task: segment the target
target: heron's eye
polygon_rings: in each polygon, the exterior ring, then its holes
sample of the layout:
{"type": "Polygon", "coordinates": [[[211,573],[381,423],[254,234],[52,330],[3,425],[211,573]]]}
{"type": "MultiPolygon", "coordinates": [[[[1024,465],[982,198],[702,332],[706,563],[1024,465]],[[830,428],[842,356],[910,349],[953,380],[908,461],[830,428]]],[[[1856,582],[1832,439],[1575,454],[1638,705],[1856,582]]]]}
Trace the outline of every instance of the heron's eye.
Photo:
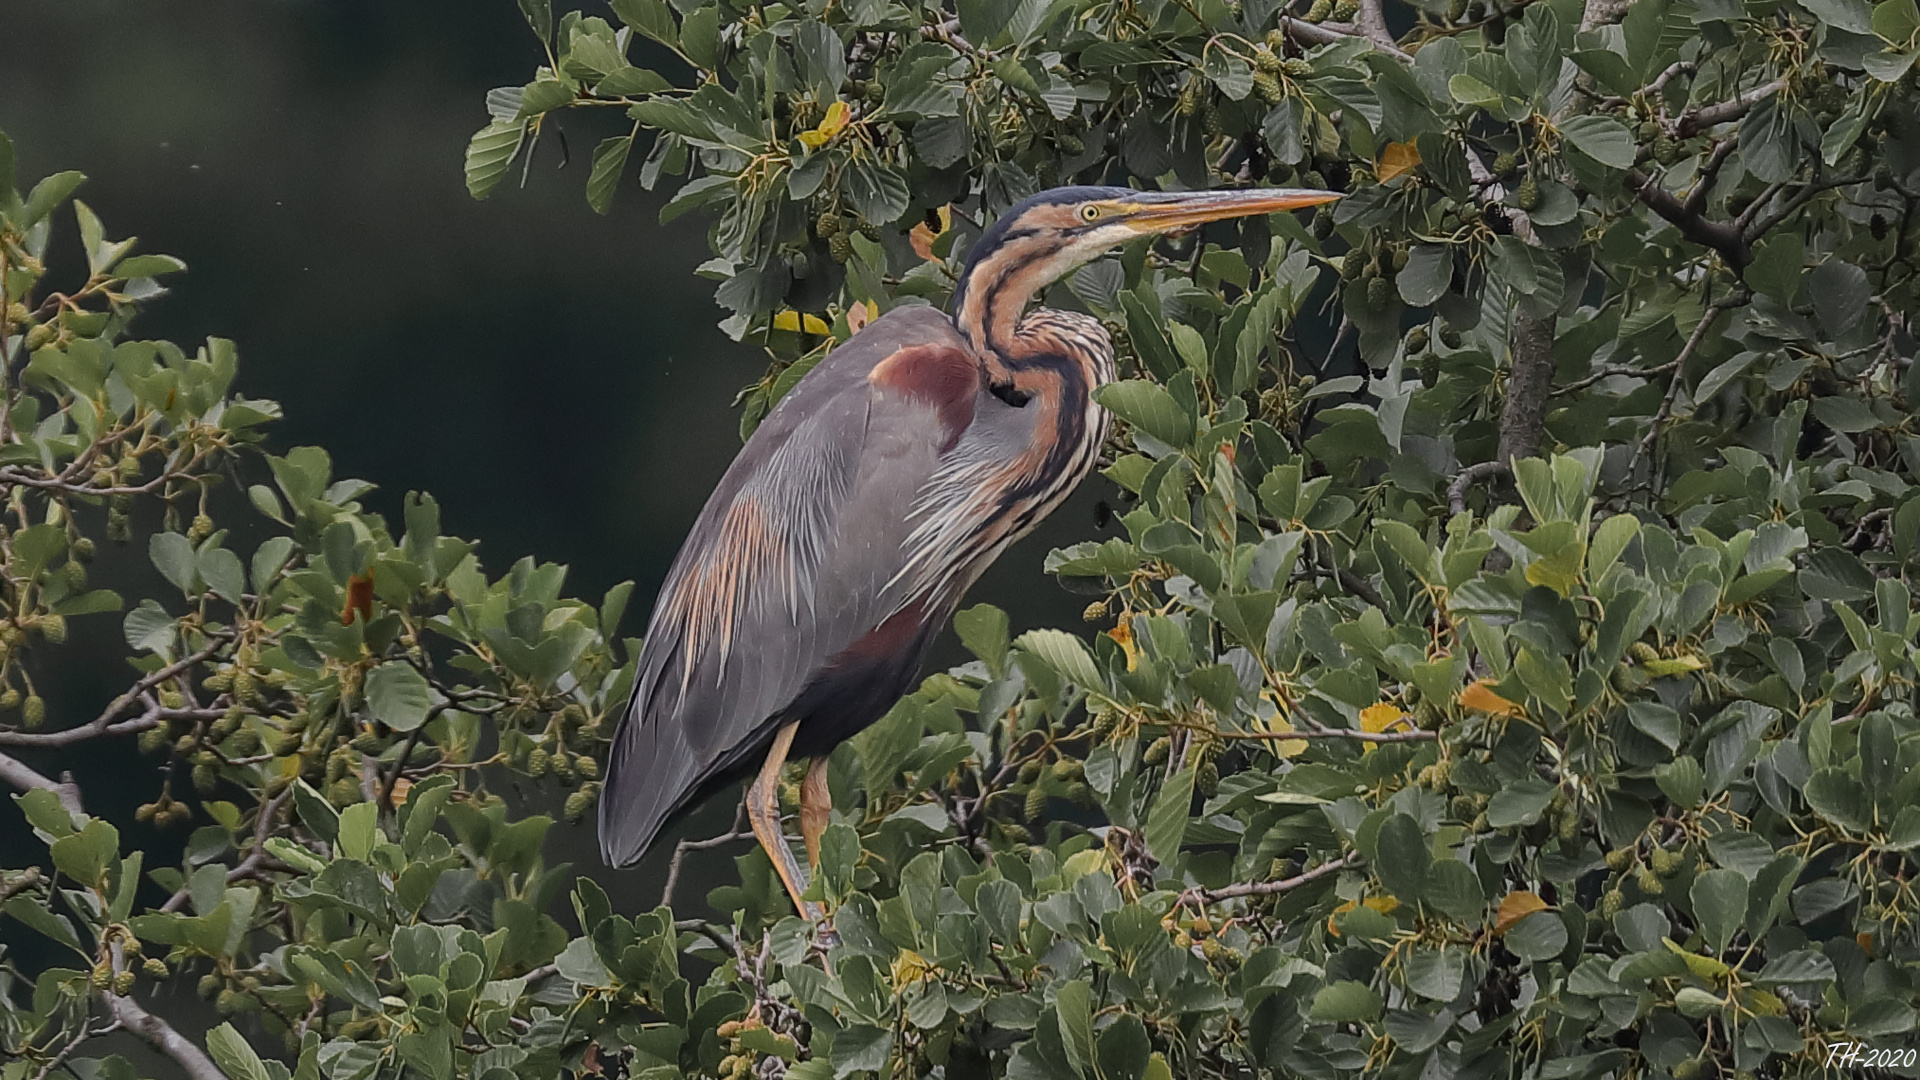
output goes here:
{"type": "Polygon", "coordinates": [[[1090,223],[1098,220],[1101,215],[1100,207],[1090,204],[1082,207],[1080,211],[1080,215],[1083,220],[1090,223]]]}

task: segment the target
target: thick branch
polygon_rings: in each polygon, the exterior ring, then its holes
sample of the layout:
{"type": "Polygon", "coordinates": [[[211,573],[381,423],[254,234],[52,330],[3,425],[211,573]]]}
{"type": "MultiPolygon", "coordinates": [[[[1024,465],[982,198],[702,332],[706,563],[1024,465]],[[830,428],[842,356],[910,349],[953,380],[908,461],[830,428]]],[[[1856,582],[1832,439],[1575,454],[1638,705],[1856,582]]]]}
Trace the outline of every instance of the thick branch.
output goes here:
{"type": "Polygon", "coordinates": [[[1509,462],[1536,454],[1543,435],[1546,406],[1552,390],[1553,368],[1553,348],[1557,318],[1552,314],[1537,318],[1522,308],[1515,313],[1512,334],[1510,366],[1499,428],[1498,461],[1509,462]]]}
{"type": "Polygon", "coordinates": [[[1659,185],[1656,179],[1638,169],[1629,169],[1626,176],[1626,184],[1641,202],[1677,228],[1686,239],[1716,250],[1735,272],[1742,271],[1752,261],[1751,246],[1739,229],[1730,223],[1713,221],[1689,207],[1659,185]]]}
{"type": "Polygon", "coordinates": [[[0,752],[0,779],[22,791],[41,789],[51,791],[58,796],[63,806],[77,819],[84,818],[85,813],[81,803],[79,789],[68,773],[57,783],[13,757],[0,752]]]}
{"type": "Polygon", "coordinates": [[[1676,138],[1685,139],[1723,123],[1743,118],[1755,105],[1783,89],[1787,86],[1787,79],[1781,78],[1761,85],[1740,94],[1731,100],[1689,109],[1675,122],[1674,130],[1676,138]]]}
{"type": "Polygon", "coordinates": [[[1398,46],[1387,26],[1381,0],[1359,0],[1356,18],[1356,25],[1360,33],[1380,48],[1398,50],[1398,46]]]}
{"type": "Polygon", "coordinates": [[[1384,43],[1355,30],[1344,32],[1324,24],[1309,23],[1283,14],[1280,18],[1280,28],[1296,40],[1306,44],[1318,45],[1331,44],[1354,37],[1367,38],[1377,49],[1400,61],[1410,63],[1412,56],[1392,43],[1390,38],[1384,43]]]}
{"type": "Polygon", "coordinates": [[[1466,511],[1465,496],[1468,489],[1479,480],[1509,473],[1512,469],[1507,461],[1487,461],[1468,466],[1460,471],[1450,484],[1447,490],[1451,512],[1456,514],[1466,511]]]}
{"type": "Polygon", "coordinates": [[[1212,890],[1193,888],[1183,893],[1180,898],[1181,903],[1207,904],[1235,898],[1275,895],[1289,891],[1359,864],[1363,858],[1356,850],[1341,859],[1332,861],[1289,878],[1268,882],[1239,883],[1212,890]]]}

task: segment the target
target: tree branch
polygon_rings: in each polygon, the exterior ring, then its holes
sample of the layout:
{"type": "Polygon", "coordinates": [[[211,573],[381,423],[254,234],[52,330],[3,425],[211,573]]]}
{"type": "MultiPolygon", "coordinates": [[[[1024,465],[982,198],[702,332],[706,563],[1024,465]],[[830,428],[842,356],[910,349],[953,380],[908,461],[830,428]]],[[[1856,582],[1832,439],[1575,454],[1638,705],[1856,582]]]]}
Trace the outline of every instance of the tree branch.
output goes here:
{"type": "Polygon", "coordinates": [[[1689,207],[1659,185],[1655,178],[1637,168],[1627,170],[1626,184],[1641,202],[1677,228],[1686,239],[1714,250],[1738,273],[1752,261],[1751,245],[1734,224],[1711,220],[1689,207]]]}
{"type": "Polygon", "coordinates": [[[1486,461],[1467,466],[1458,473],[1447,490],[1451,512],[1456,514],[1466,511],[1465,494],[1472,485],[1480,480],[1509,473],[1512,469],[1507,461],[1486,461]]]}
{"type": "Polygon", "coordinates": [[[1499,427],[1498,460],[1506,462],[1535,455],[1543,438],[1546,404],[1551,394],[1553,375],[1553,349],[1557,320],[1553,314],[1538,318],[1521,308],[1515,312],[1510,349],[1510,363],[1499,427]]]}
{"type": "Polygon", "coordinates": [[[0,746],[27,746],[41,748],[59,748],[104,734],[132,733],[145,730],[166,719],[182,717],[192,719],[218,719],[225,712],[211,709],[167,709],[154,702],[140,717],[117,725],[113,722],[123,711],[153,689],[215,655],[230,637],[225,634],[219,634],[203,649],[143,677],[106,707],[93,721],[75,727],[46,733],[26,733],[0,729],[0,746]]]}
{"type": "Polygon", "coordinates": [[[1390,38],[1384,43],[1355,30],[1342,31],[1323,24],[1309,23],[1283,14],[1280,18],[1280,26],[1288,35],[1305,44],[1320,45],[1330,44],[1356,37],[1363,37],[1384,53],[1404,63],[1411,63],[1412,56],[1391,42],[1390,38]]]}
{"type": "Polygon", "coordinates": [[[86,817],[80,799],[80,793],[70,774],[63,774],[62,780],[57,783],[13,757],[0,752],[0,779],[22,791],[41,789],[51,791],[58,796],[62,804],[76,820],[86,817]]]}
{"type": "Polygon", "coordinates": [[[1364,859],[1357,850],[1340,859],[1331,861],[1292,877],[1270,882],[1239,883],[1215,889],[1190,888],[1181,894],[1179,903],[1211,904],[1222,900],[1258,896],[1268,896],[1286,892],[1357,865],[1364,859]]]}
{"type": "Polygon", "coordinates": [[[1755,105],[1785,88],[1788,83],[1787,78],[1780,78],[1753,88],[1728,101],[1687,109],[1675,122],[1673,128],[1675,137],[1685,139],[1718,125],[1744,117],[1755,105]]]}
{"type": "Polygon", "coordinates": [[[1360,33],[1378,47],[1398,51],[1398,46],[1387,26],[1381,0],[1359,0],[1356,16],[1356,26],[1360,33]]]}
{"type": "MultiPolygon", "coordinates": [[[[99,994],[118,1024],[137,1035],[158,1051],[173,1059],[192,1080],[229,1080],[203,1050],[178,1032],[163,1019],[147,1011],[132,998],[105,991],[99,994]]],[[[116,940],[111,949],[111,963],[116,974],[127,969],[121,944],[116,940]]]]}
{"type": "Polygon", "coordinates": [[[1632,461],[1637,462],[1655,443],[1666,420],[1670,418],[1684,374],[1684,365],[1703,339],[1721,311],[1746,302],[1752,294],[1740,289],[1710,304],[1671,365],[1674,371],[1666,393],[1647,432],[1635,448],[1632,461]]]}

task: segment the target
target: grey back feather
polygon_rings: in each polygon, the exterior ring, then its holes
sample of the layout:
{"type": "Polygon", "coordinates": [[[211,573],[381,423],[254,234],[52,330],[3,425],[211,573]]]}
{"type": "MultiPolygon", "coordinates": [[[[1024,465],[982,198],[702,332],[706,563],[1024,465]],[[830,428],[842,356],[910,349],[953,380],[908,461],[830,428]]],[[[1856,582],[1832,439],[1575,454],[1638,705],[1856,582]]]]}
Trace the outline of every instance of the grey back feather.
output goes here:
{"type": "Polygon", "coordinates": [[[645,639],[631,701],[616,734],[599,812],[602,855],[616,867],[639,860],[668,820],[712,780],[740,771],[771,737],[771,724],[821,666],[869,631],[900,605],[911,509],[941,464],[939,419],[931,406],[872,387],[867,378],[874,366],[906,345],[935,344],[968,348],[948,316],[929,307],[908,307],[891,312],[830,353],[764,419],[709,499],[663,585],[645,639]]]}

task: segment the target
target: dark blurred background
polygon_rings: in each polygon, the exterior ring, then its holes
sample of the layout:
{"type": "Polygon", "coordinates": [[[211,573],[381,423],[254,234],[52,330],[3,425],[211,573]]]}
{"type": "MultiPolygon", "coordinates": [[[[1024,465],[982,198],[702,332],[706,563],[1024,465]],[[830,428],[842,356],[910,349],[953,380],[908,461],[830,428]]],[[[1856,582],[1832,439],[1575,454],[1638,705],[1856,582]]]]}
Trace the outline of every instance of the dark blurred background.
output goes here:
{"type": "MultiPolygon", "coordinates": [[[[524,189],[506,183],[485,203],[466,195],[461,159],[490,87],[526,83],[543,57],[512,0],[0,0],[0,125],[16,142],[23,185],[53,170],[80,169],[91,177],[78,194],[104,218],[110,236],[138,235],[142,250],[179,255],[191,268],[136,326],[137,336],[194,344],[211,335],[236,339],[241,359],[238,391],[284,405],[271,449],[317,443],[332,453],[336,473],[378,483],[371,503],[395,521],[405,491],[428,490],[440,499],[445,532],[480,539],[487,570],[498,574],[523,555],[570,565],[569,592],[593,599],[628,577],[639,585],[623,632],[640,635],[655,590],[706,495],[739,447],[733,394],[764,371],[764,355],[723,336],[710,282],[691,273],[707,256],[704,218],[657,224],[663,198],[626,179],[610,216],[596,216],[584,202],[585,169],[605,116],[564,120],[571,161],[563,167],[558,139],[544,140],[524,189]]],[[[1039,571],[1046,549],[1090,535],[1098,480],[990,572],[972,596],[1010,609],[1015,632],[1038,625],[1076,625],[1082,605],[1039,571]]],[[[78,620],[70,670],[48,694],[56,724],[92,717],[128,679],[116,618],[78,620]]],[[[656,900],[669,842],[640,871],[602,872],[588,827],[559,826],[553,855],[599,877],[630,911],[656,900]]],[[[130,748],[84,762],[92,808],[125,821],[158,785],[130,748]]],[[[683,827],[698,836],[726,830],[733,813],[724,796],[683,827]]],[[[62,214],[55,264],[78,277],[72,216],[62,214]]],[[[154,836],[148,866],[176,862],[179,839],[154,836]]],[[[715,878],[689,873],[678,897],[696,901],[715,878]]],[[[705,855],[711,875],[731,875],[729,851],[705,855]]],[[[0,799],[0,833],[19,829],[17,813],[0,799]]],[[[936,663],[964,658],[949,634],[936,663]]],[[[113,558],[145,562],[141,543],[113,558]]],[[[54,771],[76,763],[40,759],[54,771]]]]}

